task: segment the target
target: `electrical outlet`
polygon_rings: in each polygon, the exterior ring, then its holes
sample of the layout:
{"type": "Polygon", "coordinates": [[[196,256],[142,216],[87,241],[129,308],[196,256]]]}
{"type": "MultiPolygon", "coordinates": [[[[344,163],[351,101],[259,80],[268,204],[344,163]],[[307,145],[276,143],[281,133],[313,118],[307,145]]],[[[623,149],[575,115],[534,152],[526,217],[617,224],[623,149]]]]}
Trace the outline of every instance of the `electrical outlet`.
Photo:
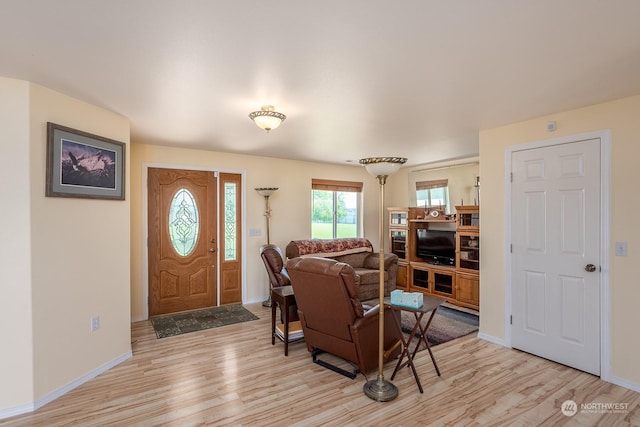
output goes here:
{"type": "Polygon", "coordinates": [[[91,330],[92,332],[97,331],[100,327],[100,318],[99,316],[95,316],[91,318],[91,330]]]}

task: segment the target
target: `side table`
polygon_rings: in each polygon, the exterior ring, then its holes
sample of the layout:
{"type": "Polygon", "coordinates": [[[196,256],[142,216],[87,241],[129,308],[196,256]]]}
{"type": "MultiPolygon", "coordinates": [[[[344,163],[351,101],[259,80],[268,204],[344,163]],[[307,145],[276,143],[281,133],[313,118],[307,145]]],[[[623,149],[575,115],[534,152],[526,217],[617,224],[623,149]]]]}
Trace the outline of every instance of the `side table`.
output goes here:
{"type": "Polygon", "coordinates": [[[284,314],[284,352],[285,356],[288,356],[289,333],[289,305],[295,305],[295,299],[292,286],[272,287],[271,294],[271,301],[272,299],[271,310],[272,336],[272,345],[275,345],[276,331],[276,306],[279,305],[281,310],[284,314]]]}
{"type": "MultiPolygon", "coordinates": [[[[401,333],[402,339],[403,350],[390,379],[393,380],[398,370],[408,365],[411,367],[414,376],[420,392],[423,393],[423,389],[421,384],[413,361],[421,342],[424,342],[433,363],[438,376],[440,376],[440,372],[433,354],[429,343],[427,339],[427,332],[430,325],[438,308],[446,299],[425,295],[423,307],[415,308],[387,303],[388,306],[397,311],[405,311],[413,313],[416,322],[407,339],[401,333]],[[410,349],[411,342],[418,331],[418,341],[412,353],[410,349]],[[425,314],[430,312],[431,314],[426,324],[422,326],[421,321],[425,314]],[[403,363],[405,356],[407,361],[403,363]]],[[[398,329],[402,332],[401,324],[397,317],[393,316],[396,322],[398,329]]]]}

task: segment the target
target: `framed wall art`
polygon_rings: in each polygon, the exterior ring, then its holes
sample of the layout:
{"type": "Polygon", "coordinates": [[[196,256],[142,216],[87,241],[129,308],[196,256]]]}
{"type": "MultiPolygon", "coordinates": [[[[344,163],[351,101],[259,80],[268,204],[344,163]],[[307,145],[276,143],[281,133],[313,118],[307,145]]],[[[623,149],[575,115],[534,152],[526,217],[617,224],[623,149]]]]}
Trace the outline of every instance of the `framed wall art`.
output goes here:
{"type": "Polygon", "coordinates": [[[120,142],[63,126],[48,121],[47,126],[47,156],[46,179],[46,197],[65,197],[125,200],[125,144],[120,142]]]}

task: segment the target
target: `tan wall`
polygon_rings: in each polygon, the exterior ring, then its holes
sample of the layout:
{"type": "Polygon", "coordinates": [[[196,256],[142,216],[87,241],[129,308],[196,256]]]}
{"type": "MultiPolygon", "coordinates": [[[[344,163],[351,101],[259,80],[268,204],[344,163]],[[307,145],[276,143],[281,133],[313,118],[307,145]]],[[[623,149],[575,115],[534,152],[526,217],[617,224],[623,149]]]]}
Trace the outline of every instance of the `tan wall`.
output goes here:
{"type": "Polygon", "coordinates": [[[3,179],[8,185],[7,199],[3,201],[2,215],[20,215],[15,218],[2,218],[11,223],[11,236],[3,241],[10,242],[11,258],[3,257],[3,273],[10,276],[2,279],[2,285],[12,290],[3,292],[0,315],[9,335],[9,350],[0,354],[0,369],[6,369],[0,382],[0,411],[37,404],[107,364],[130,353],[129,246],[129,201],[110,201],[45,197],[46,143],[46,125],[49,121],[128,143],[130,129],[126,118],[33,84],[2,79],[2,100],[0,106],[5,107],[5,88],[18,97],[6,101],[13,113],[0,115],[4,119],[14,119],[2,130],[10,133],[3,143],[3,179]],[[101,316],[101,329],[90,333],[91,316],[101,316]],[[11,209],[3,204],[10,201],[11,209]]]}
{"type": "MultiPolygon", "coordinates": [[[[32,262],[33,317],[34,333],[34,371],[36,399],[74,380],[104,364],[130,351],[129,250],[129,197],[124,201],[57,198],[45,197],[46,141],[46,125],[48,121],[120,141],[128,144],[130,130],[127,118],[42,87],[31,84],[31,113],[30,121],[32,262]],[[100,316],[100,329],[94,333],[89,330],[91,316],[100,316]]],[[[125,194],[129,194],[129,184],[125,177],[125,194]]]]}
{"type": "Polygon", "coordinates": [[[637,367],[637,362],[640,358],[640,342],[637,338],[637,326],[640,322],[640,313],[637,309],[640,293],[638,265],[640,242],[640,228],[637,224],[636,205],[640,199],[640,188],[637,173],[640,153],[640,95],[615,101],[542,117],[480,132],[480,174],[482,178],[482,188],[492,188],[482,194],[481,220],[482,242],[480,332],[499,339],[505,339],[505,231],[504,227],[505,221],[505,148],[514,145],[611,128],[612,141],[611,166],[611,237],[610,246],[611,332],[611,374],[636,384],[640,383],[640,371],[637,367]],[[614,256],[614,241],[628,241],[628,257],[614,256]],[[549,134],[546,130],[546,123],[551,120],[557,121],[557,131],[549,134]]]}
{"type": "Polygon", "coordinates": [[[30,403],[33,399],[33,346],[31,296],[30,222],[28,212],[30,211],[29,148],[29,83],[0,77],[0,125],[3,135],[0,145],[0,158],[2,162],[0,169],[0,193],[2,197],[0,204],[0,221],[3,225],[0,230],[0,276],[0,324],[4,325],[0,361],[0,411],[30,403]]]}
{"type": "Polygon", "coordinates": [[[411,193],[411,206],[417,206],[415,189],[416,187],[416,182],[433,180],[448,179],[449,200],[450,202],[448,213],[455,213],[455,206],[460,205],[471,205],[478,204],[476,190],[474,186],[476,177],[479,173],[478,158],[441,165],[427,165],[423,167],[414,168],[409,175],[409,181],[408,185],[409,189],[414,189],[411,193]]]}
{"type": "MultiPolygon", "coordinates": [[[[316,178],[356,181],[363,182],[364,236],[372,241],[374,247],[378,247],[378,216],[379,188],[376,179],[367,174],[363,167],[356,165],[345,166],[287,160],[247,155],[175,148],[138,143],[133,143],[131,147],[131,192],[132,196],[131,223],[131,281],[132,317],[133,321],[144,319],[145,307],[144,297],[146,284],[143,278],[143,243],[147,235],[143,227],[143,208],[142,204],[144,187],[143,173],[145,164],[164,165],[168,167],[202,168],[240,172],[246,172],[246,225],[245,229],[246,239],[246,291],[243,296],[244,302],[255,302],[265,300],[268,294],[268,281],[264,266],[259,257],[259,247],[266,242],[266,221],[264,216],[265,200],[253,190],[257,187],[276,187],[280,188],[270,198],[272,212],[271,227],[271,242],[284,248],[290,240],[309,238],[311,231],[311,179],[316,178]],[[248,236],[248,229],[261,229],[261,237],[248,236]]],[[[389,178],[389,185],[396,180],[396,176],[389,178]]],[[[402,185],[406,188],[406,174],[402,185]]]]}

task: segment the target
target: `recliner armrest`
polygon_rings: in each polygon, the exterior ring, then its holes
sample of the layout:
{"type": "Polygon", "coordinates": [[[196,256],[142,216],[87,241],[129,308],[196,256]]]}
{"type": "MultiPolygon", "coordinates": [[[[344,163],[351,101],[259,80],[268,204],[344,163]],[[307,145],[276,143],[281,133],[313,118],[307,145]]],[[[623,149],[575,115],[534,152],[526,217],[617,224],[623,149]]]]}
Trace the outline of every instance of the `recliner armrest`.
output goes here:
{"type": "Polygon", "coordinates": [[[370,316],[374,315],[379,312],[379,304],[377,304],[369,309],[365,312],[363,317],[370,316]]]}
{"type": "Polygon", "coordinates": [[[375,305],[375,306],[368,310],[364,313],[363,317],[357,318],[353,324],[353,328],[361,331],[370,327],[375,328],[372,324],[378,324],[379,305],[375,305]]]}

